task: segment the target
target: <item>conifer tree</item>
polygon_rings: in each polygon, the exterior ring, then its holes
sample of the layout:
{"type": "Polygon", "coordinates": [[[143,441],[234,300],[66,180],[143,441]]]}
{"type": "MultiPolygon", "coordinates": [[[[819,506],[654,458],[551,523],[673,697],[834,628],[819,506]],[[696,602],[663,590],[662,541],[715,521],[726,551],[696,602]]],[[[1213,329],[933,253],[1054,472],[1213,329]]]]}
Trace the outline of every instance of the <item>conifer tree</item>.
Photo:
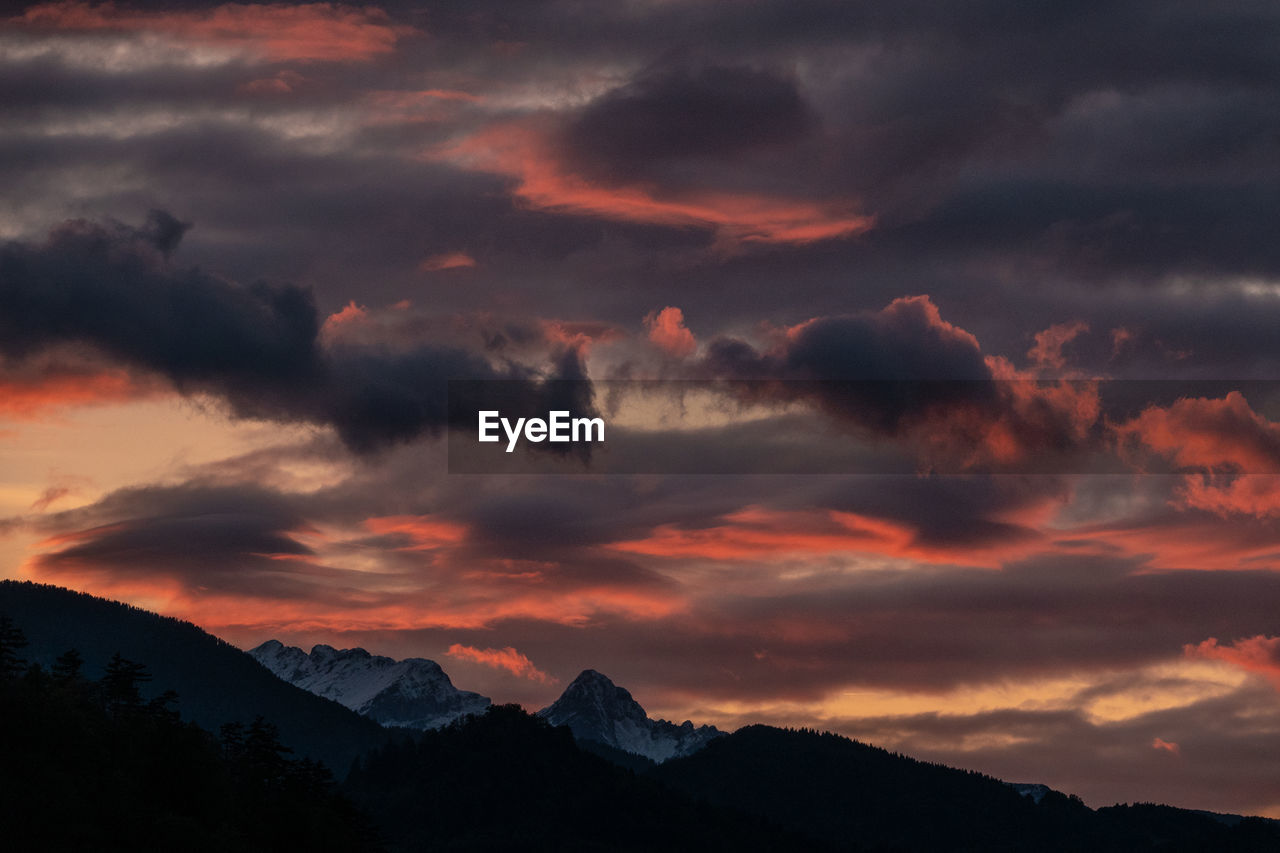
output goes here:
{"type": "Polygon", "coordinates": [[[20,650],[26,647],[28,643],[24,633],[6,616],[0,616],[0,681],[8,681],[16,678],[26,669],[27,663],[19,654],[20,650]]]}
{"type": "Polygon", "coordinates": [[[78,650],[73,648],[65,652],[56,659],[52,671],[56,683],[64,685],[81,680],[84,661],[78,650]]]}
{"type": "Polygon", "coordinates": [[[109,707],[114,709],[138,707],[141,703],[140,684],[150,681],[151,677],[144,665],[126,659],[117,651],[107,666],[102,681],[104,696],[109,707]]]}

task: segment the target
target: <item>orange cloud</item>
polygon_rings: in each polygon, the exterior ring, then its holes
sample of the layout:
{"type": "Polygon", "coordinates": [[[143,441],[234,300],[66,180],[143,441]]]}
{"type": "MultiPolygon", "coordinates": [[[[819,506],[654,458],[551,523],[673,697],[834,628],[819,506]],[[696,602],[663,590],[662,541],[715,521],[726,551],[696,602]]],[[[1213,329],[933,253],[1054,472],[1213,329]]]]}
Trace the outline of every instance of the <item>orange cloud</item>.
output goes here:
{"type": "Polygon", "coordinates": [[[1123,450],[1145,447],[1168,459],[1177,467],[1232,473],[1280,473],[1280,426],[1254,412],[1242,394],[1233,390],[1221,399],[1183,398],[1166,408],[1152,406],[1133,419],[1112,428],[1123,450]]]}
{"type": "Polygon", "coordinates": [[[1280,568],[1280,549],[1273,529],[1252,519],[1224,519],[1204,516],[1166,518],[1140,523],[1119,522],[1111,525],[1079,527],[1069,532],[1073,538],[1104,543],[1108,548],[1143,559],[1145,570],[1256,570],[1280,568]]]}
{"type": "Polygon", "coordinates": [[[1180,746],[1175,742],[1167,741],[1159,737],[1155,737],[1152,742],[1152,748],[1165,751],[1175,755],[1180,755],[1180,746]]]}
{"type": "Polygon", "coordinates": [[[755,560],[780,555],[811,555],[859,553],[940,564],[962,563],[995,569],[1005,561],[1027,554],[1040,545],[1034,536],[997,545],[931,546],[920,542],[914,530],[905,524],[852,513],[829,510],[781,511],[754,506],[722,516],[723,524],[699,528],[684,528],[670,524],[657,526],[646,538],[612,543],[611,549],[635,554],[672,559],[755,560]]]}
{"type": "Polygon", "coordinates": [[[1171,462],[1176,468],[1201,470],[1186,475],[1174,503],[1184,509],[1203,509],[1222,516],[1251,515],[1259,518],[1280,516],[1280,426],[1255,412],[1241,393],[1233,391],[1221,399],[1183,398],[1169,407],[1150,407],[1131,420],[1112,427],[1122,457],[1141,466],[1146,450],[1171,462]]]}
{"type": "Polygon", "coordinates": [[[71,407],[122,403],[158,395],[162,392],[158,384],[133,377],[123,370],[116,369],[90,373],[49,374],[26,376],[0,376],[0,418],[16,420],[29,420],[39,418],[49,411],[71,407]]]}
{"type": "Polygon", "coordinates": [[[234,48],[270,61],[363,61],[393,51],[398,39],[415,31],[409,27],[392,24],[387,14],[381,9],[328,3],[300,4],[226,4],[212,9],[165,12],[134,10],[108,3],[96,4],[72,0],[35,5],[9,22],[54,29],[86,31],[141,31],[164,34],[185,40],[234,48]]]}
{"type": "Polygon", "coordinates": [[[344,329],[368,321],[368,309],[352,300],[339,311],[327,316],[321,328],[321,336],[330,338],[340,334],[344,329]]]}
{"type": "MultiPolygon", "coordinates": [[[[285,597],[236,593],[190,586],[180,578],[157,573],[124,577],[88,564],[60,565],[56,569],[29,562],[23,567],[21,576],[135,604],[171,616],[192,621],[221,636],[241,636],[254,641],[281,631],[324,632],[417,630],[426,628],[468,630],[486,628],[505,620],[529,620],[567,626],[584,626],[606,615],[644,621],[663,618],[685,608],[685,602],[667,593],[600,586],[556,592],[541,587],[522,594],[509,587],[488,590],[445,583],[425,589],[403,586],[405,578],[370,573],[359,589],[325,583],[316,576],[312,592],[285,597]]],[[[303,567],[279,569],[295,576],[303,567]]]]}
{"type": "Polygon", "coordinates": [[[1216,638],[1210,638],[1197,645],[1185,645],[1184,654],[1189,657],[1225,661],[1248,671],[1262,675],[1280,690],[1280,637],[1271,637],[1263,635],[1257,635],[1252,637],[1240,639],[1228,644],[1220,644],[1216,638]]]}
{"type": "Polygon", "coordinates": [[[1044,330],[1035,334],[1035,345],[1028,351],[1028,357],[1036,364],[1042,367],[1061,369],[1066,365],[1062,350],[1065,345],[1079,336],[1089,331],[1089,324],[1077,321],[1071,323],[1055,324],[1044,330]]]}
{"type": "Polygon", "coordinates": [[[678,358],[686,357],[696,350],[697,344],[693,334],[684,324],[684,314],[678,307],[668,306],[655,313],[651,313],[645,317],[644,324],[650,341],[667,353],[678,358]]]}
{"type": "Polygon", "coordinates": [[[1203,509],[1224,517],[1232,515],[1245,515],[1263,518],[1280,516],[1280,475],[1248,475],[1233,477],[1215,477],[1207,475],[1187,475],[1177,494],[1178,504],[1184,508],[1203,509]]]}
{"type": "Polygon", "coordinates": [[[465,539],[467,531],[466,527],[458,523],[434,519],[428,516],[402,516],[373,517],[366,520],[363,525],[373,533],[379,535],[400,534],[406,536],[412,544],[400,550],[426,550],[459,543],[465,539]]]}
{"type": "Polygon", "coordinates": [[[623,337],[622,331],[603,323],[588,321],[566,321],[544,320],[541,324],[546,341],[552,345],[566,347],[577,351],[581,356],[585,356],[592,346],[598,343],[606,343],[623,337]]]}
{"type": "Polygon", "coordinates": [[[505,670],[518,677],[541,683],[554,683],[558,681],[536,667],[528,657],[509,646],[502,649],[480,649],[453,643],[445,654],[456,659],[477,663],[491,668],[505,670]]]}
{"type": "Polygon", "coordinates": [[[866,232],[874,225],[874,217],[853,215],[835,205],[763,195],[700,190],[662,195],[652,188],[638,185],[604,186],[572,173],[557,157],[547,139],[548,133],[529,122],[511,122],[490,127],[451,145],[426,153],[426,159],[448,161],[469,169],[511,176],[515,179],[514,194],[532,207],[625,221],[712,228],[728,243],[781,243],[804,244],[866,232]]]}
{"type": "Polygon", "coordinates": [[[419,270],[430,272],[455,269],[470,268],[477,266],[476,260],[469,254],[460,251],[456,251],[432,256],[423,261],[419,266],[419,270]]]}

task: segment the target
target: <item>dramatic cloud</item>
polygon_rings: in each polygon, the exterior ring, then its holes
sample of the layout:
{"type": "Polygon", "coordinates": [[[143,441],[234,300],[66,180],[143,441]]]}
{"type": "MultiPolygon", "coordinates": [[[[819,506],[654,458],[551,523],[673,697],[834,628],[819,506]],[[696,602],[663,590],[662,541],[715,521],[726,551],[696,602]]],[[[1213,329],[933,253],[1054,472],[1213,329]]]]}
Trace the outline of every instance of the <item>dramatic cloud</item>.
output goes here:
{"type": "Polygon", "coordinates": [[[1222,644],[1215,638],[1210,638],[1198,644],[1185,646],[1184,653],[1191,657],[1222,660],[1263,676],[1273,683],[1280,691],[1280,637],[1259,635],[1240,639],[1234,642],[1222,644]]]}
{"type": "MultiPolygon", "coordinates": [[[[310,422],[333,427],[350,447],[361,452],[443,430],[448,420],[447,379],[507,379],[516,384],[532,374],[511,364],[500,371],[478,356],[457,348],[421,346],[400,351],[339,343],[326,348],[311,293],[297,286],[260,282],[243,287],[195,269],[178,269],[164,261],[186,228],[164,212],[155,212],[144,230],[71,221],[56,230],[42,247],[12,242],[0,248],[0,353],[17,363],[58,346],[86,345],[120,363],[165,377],[182,393],[208,392],[225,400],[238,417],[310,422]]],[[[324,328],[332,338],[343,325],[358,321],[364,311],[353,304],[328,320],[324,328]]],[[[558,377],[579,380],[584,376],[573,349],[559,355],[558,377]]],[[[574,401],[577,411],[590,411],[590,400],[574,401]]]]}
{"type": "Polygon", "coordinates": [[[761,354],[744,341],[722,338],[710,342],[702,369],[718,379],[745,380],[736,390],[748,399],[810,402],[829,415],[877,435],[897,438],[915,447],[922,468],[952,470],[1024,462],[1032,451],[1069,451],[1087,444],[1100,413],[1096,389],[1091,383],[1061,383],[1045,386],[1030,381],[1001,358],[984,356],[976,336],[944,320],[928,296],[899,298],[880,311],[840,317],[817,318],[782,331],[773,347],[761,354]]]}
{"type": "Polygon", "coordinates": [[[1220,473],[1275,473],[1280,459],[1280,426],[1259,415],[1239,391],[1231,391],[1223,399],[1182,398],[1169,407],[1150,407],[1133,419],[1114,428],[1120,442],[1147,448],[1154,453],[1167,458],[1177,469],[1199,469],[1220,473]]]}
{"type": "Polygon", "coordinates": [[[832,728],[919,756],[1079,793],[1094,804],[1145,799],[1280,817],[1274,634],[1280,560],[1280,240],[1280,13],[1250,0],[1195,4],[1126,0],[1110,4],[787,2],[522,3],[227,3],[216,0],[20,3],[0,20],[0,571],[70,585],[186,617],[247,646],[271,637],[452,661],[461,685],[540,708],[584,666],[607,672],[661,716],[726,725],[769,722],[832,728]],[[460,475],[440,436],[450,425],[446,380],[471,378],[514,408],[599,408],[610,424],[603,453],[530,458],[566,475],[460,475]]]}
{"type": "Polygon", "coordinates": [[[1280,466],[1280,426],[1255,412],[1243,394],[1233,390],[1221,399],[1183,398],[1167,407],[1151,406],[1132,419],[1114,426],[1114,432],[1122,453],[1145,465],[1145,456],[1170,463],[1176,470],[1188,472],[1176,498],[1177,504],[1186,508],[1205,510],[1224,516],[1244,514],[1266,519],[1280,514],[1280,481],[1275,474],[1280,466]]]}
{"type": "Polygon", "coordinates": [[[524,123],[510,122],[487,127],[464,139],[428,153],[428,159],[478,171],[510,176],[517,182],[513,194],[534,207],[550,211],[595,216],[627,222],[709,230],[731,247],[738,244],[806,244],[856,235],[874,227],[874,217],[857,214],[848,200],[817,202],[771,194],[698,188],[657,193],[642,183],[607,185],[577,175],[554,148],[548,131],[538,122],[524,123]]]}

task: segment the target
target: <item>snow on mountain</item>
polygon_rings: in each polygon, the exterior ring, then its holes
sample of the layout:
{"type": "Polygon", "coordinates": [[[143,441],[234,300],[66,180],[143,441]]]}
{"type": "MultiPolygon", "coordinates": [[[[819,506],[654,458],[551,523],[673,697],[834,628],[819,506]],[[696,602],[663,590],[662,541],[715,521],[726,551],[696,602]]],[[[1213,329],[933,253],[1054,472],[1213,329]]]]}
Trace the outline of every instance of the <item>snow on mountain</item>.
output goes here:
{"type": "Polygon", "coordinates": [[[687,720],[680,726],[665,720],[652,720],[626,689],[617,686],[607,677],[593,670],[585,670],[566,689],[558,700],[537,714],[555,725],[567,725],[579,741],[594,741],[660,762],[694,753],[724,733],[711,726],[696,727],[687,720]]]}
{"type": "Polygon", "coordinates": [[[1005,784],[1011,787],[1021,795],[1029,798],[1037,804],[1049,793],[1054,790],[1045,785],[1037,783],[1022,783],[1006,782],[1005,784]]]}
{"type": "Polygon", "coordinates": [[[483,712],[490,704],[490,699],[475,693],[457,689],[439,665],[430,660],[415,657],[397,661],[388,657],[373,655],[361,648],[338,650],[323,644],[314,646],[310,654],[297,647],[286,646],[276,640],[270,640],[248,652],[260,663],[280,678],[308,691],[333,700],[384,725],[424,729],[437,728],[465,715],[483,712]]]}

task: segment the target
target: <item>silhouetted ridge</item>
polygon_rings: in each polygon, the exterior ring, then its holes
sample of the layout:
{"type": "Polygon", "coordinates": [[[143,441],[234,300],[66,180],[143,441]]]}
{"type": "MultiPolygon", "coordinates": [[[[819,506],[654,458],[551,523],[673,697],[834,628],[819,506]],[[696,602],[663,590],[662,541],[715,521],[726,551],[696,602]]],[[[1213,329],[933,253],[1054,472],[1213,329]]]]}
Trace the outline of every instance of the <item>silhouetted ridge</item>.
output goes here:
{"type": "Polygon", "coordinates": [[[1174,840],[1177,834],[1154,818],[1107,809],[1094,812],[1077,799],[1046,788],[1038,803],[999,780],[981,774],[915,760],[833,734],[756,725],[715,740],[697,754],[663,763],[648,774],[690,796],[753,816],[770,818],[784,827],[843,849],[945,851],[1141,851],[1270,850],[1280,843],[1280,828],[1254,818],[1249,826],[1231,827],[1193,812],[1164,807],[1169,825],[1193,828],[1190,847],[1174,840]]]}
{"type": "Polygon", "coordinates": [[[327,769],[312,761],[295,759],[280,741],[276,727],[262,719],[223,727],[218,737],[182,719],[170,706],[176,697],[170,690],[145,701],[139,688],[152,679],[145,664],[114,654],[99,680],[85,678],[83,658],[72,649],[60,656],[51,670],[25,663],[25,634],[0,615],[0,729],[6,738],[0,768],[0,839],[7,851],[110,851],[177,850],[202,852],[315,850],[348,853],[377,849],[371,827],[338,792],[327,769]]]}
{"type": "Polygon", "coordinates": [[[0,583],[0,614],[8,614],[28,638],[27,659],[49,669],[66,650],[77,649],[83,657],[85,677],[98,678],[115,653],[147,665],[153,680],[142,688],[147,699],[166,689],[176,690],[182,716],[213,732],[224,724],[249,721],[260,715],[278,726],[282,741],[299,755],[323,761],[341,777],[357,755],[385,741],[386,733],[379,725],[337,704],[282,682],[241,650],[189,623],[129,605],[54,586],[6,580],[0,583]]]}

